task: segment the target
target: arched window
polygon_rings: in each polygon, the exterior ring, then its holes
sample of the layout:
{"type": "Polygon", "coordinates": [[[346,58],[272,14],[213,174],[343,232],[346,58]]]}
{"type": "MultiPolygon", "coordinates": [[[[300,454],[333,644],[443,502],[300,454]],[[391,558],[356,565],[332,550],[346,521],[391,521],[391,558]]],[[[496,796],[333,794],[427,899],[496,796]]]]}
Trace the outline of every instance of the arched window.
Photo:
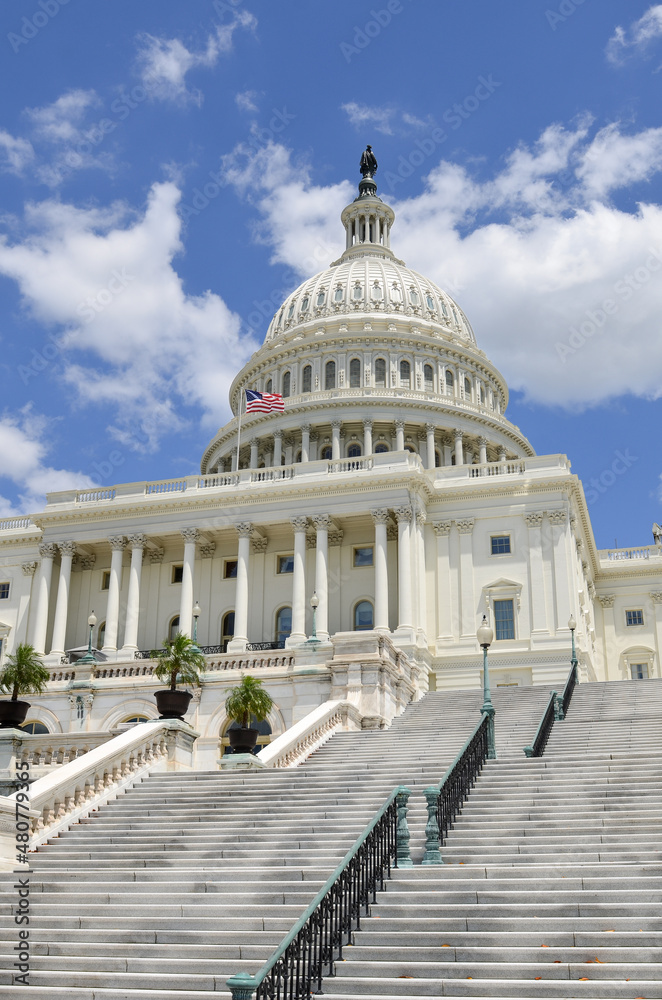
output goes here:
{"type": "Polygon", "coordinates": [[[320,456],[322,460],[331,460],[332,456],[332,447],[327,445],[322,448],[320,456]]]}
{"type": "Polygon", "coordinates": [[[374,450],[376,454],[385,453],[389,451],[388,445],[382,442],[375,446],[374,450]]]}
{"type": "Polygon", "coordinates": [[[445,375],[446,393],[449,395],[453,395],[454,391],[454,379],[453,374],[450,370],[446,370],[445,375]]]}
{"type": "Polygon", "coordinates": [[[382,357],[375,360],[375,385],[377,386],[386,387],[386,361],[382,357]]]}
{"type": "Polygon", "coordinates": [[[466,400],[471,400],[472,391],[471,388],[471,382],[469,378],[465,376],[464,383],[464,395],[466,400]]]}
{"type": "Polygon", "coordinates": [[[29,721],[19,726],[20,730],[32,735],[39,735],[48,734],[49,730],[45,725],[40,722],[34,721],[29,721]]]}
{"type": "Polygon", "coordinates": [[[362,453],[360,444],[355,443],[354,444],[350,444],[347,450],[347,456],[351,458],[360,457],[362,453]]]}
{"type": "MultiPolygon", "coordinates": [[[[253,752],[255,755],[265,746],[271,742],[272,732],[272,728],[269,722],[265,720],[258,722],[253,715],[250,722],[250,727],[258,730],[258,740],[253,752]]],[[[239,728],[239,723],[235,721],[230,722],[229,719],[224,726],[221,738],[221,752],[222,756],[231,752],[230,743],[228,734],[230,729],[234,729],[239,728]]]]}
{"type": "Polygon", "coordinates": [[[433,369],[431,365],[427,364],[424,367],[424,386],[426,391],[432,392],[434,389],[434,378],[433,369]]]}
{"type": "Polygon", "coordinates": [[[303,451],[299,450],[296,452],[295,459],[295,463],[301,463],[302,459],[302,452],[303,451]]]}
{"type": "Polygon", "coordinates": [[[223,615],[221,633],[221,643],[222,651],[226,653],[228,644],[234,635],[235,621],[235,615],[234,611],[230,611],[223,615]]]}
{"type": "Polygon", "coordinates": [[[106,622],[104,621],[99,624],[98,628],[97,639],[97,649],[102,649],[105,642],[105,638],[106,622]]]}
{"type": "Polygon", "coordinates": [[[284,648],[285,640],[291,635],[292,621],[292,611],[291,607],[287,606],[279,609],[276,615],[276,627],[275,638],[278,648],[284,648]]]}
{"type": "Polygon", "coordinates": [[[405,450],[411,453],[416,454],[416,450],[414,446],[411,444],[405,444],[405,450]]]}
{"type": "Polygon", "coordinates": [[[441,452],[439,450],[435,450],[435,467],[442,467],[443,464],[441,452]]]}
{"type": "Polygon", "coordinates": [[[344,298],[344,291],[342,287],[336,287],[334,294],[334,302],[339,303],[343,302],[344,298]]]}
{"type": "Polygon", "coordinates": [[[336,388],[336,365],[335,361],[328,361],[325,366],[325,389],[327,390],[336,388]]]}
{"type": "Polygon", "coordinates": [[[306,365],[303,369],[302,376],[302,392],[307,393],[311,392],[312,382],[312,368],[310,365],[306,365]]]}
{"type": "Polygon", "coordinates": [[[361,363],[359,359],[355,358],[350,360],[349,371],[349,382],[351,388],[361,387],[361,363]]]}
{"type": "Polygon", "coordinates": [[[268,379],[266,383],[265,390],[265,392],[271,394],[273,390],[273,386],[272,379],[268,379]]]}
{"type": "Polygon", "coordinates": [[[283,374],[282,379],[282,393],[283,397],[290,397],[291,373],[288,371],[283,374]]]}
{"type": "Polygon", "coordinates": [[[180,621],[179,615],[172,617],[169,625],[168,634],[169,639],[173,641],[179,631],[180,621]]]}
{"type": "Polygon", "coordinates": [[[119,725],[134,725],[149,721],[148,717],[144,715],[140,714],[136,714],[123,720],[119,725]]]}
{"type": "Polygon", "coordinates": [[[354,630],[369,630],[373,628],[373,606],[370,601],[364,600],[357,603],[354,609],[354,630]]]}
{"type": "Polygon", "coordinates": [[[400,374],[400,387],[410,388],[411,384],[411,367],[409,361],[405,360],[401,360],[399,368],[400,374]]]}
{"type": "Polygon", "coordinates": [[[417,307],[420,303],[420,299],[417,291],[412,287],[410,290],[410,301],[412,306],[417,307]]]}

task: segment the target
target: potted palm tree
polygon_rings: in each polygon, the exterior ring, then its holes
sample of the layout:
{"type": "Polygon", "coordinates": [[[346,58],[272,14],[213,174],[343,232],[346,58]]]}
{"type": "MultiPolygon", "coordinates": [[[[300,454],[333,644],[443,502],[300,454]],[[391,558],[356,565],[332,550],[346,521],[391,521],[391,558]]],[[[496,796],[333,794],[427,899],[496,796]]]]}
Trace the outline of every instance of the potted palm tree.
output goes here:
{"type": "Polygon", "coordinates": [[[191,692],[177,689],[177,682],[196,686],[200,684],[199,673],[205,669],[205,659],[193,640],[182,632],[178,632],[173,639],[164,639],[163,648],[157,653],[158,659],[153,671],[158,680],[169,682],[169,688],[156,691],[155,698],[161,718],[182,718],[188,709],[192,696],[191,692]]]}
{"type": "Polygon", "coordinates": [[[251,728],[250,724],[253,719],[257,722],[264,721],[268,716],[273,706],[273,698],[262,688],[262,681],[246,674],[239,685],[230,690],[226,698],[225,706],[227,717],[238,723],[238,728],[230,728],[227,735],[234,753],[252,753],[256,745],[259,733],[257,729],[251,728]]]}
{"type": "Polygon", "coordinates": [[[30,703],[18,700],[20,695],[43,694],[50,676],[48,669],[44,666],[41,657],[30,644],[24,643],[18,645],[15,652],[7,657],[6,665],[0,673],[0,686],[11,693],[11,699],[0,701],[0,728],[17,728],[22,725],[26,718],[30,703]]]}

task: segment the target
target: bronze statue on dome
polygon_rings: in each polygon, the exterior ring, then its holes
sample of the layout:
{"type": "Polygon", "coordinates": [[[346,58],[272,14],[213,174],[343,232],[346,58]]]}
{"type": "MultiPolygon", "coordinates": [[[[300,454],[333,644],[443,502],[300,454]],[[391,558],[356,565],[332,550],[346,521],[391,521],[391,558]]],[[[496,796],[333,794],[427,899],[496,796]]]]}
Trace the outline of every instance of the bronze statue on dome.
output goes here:
{"type": "Polygon", "coordinates": [[[371,145],[367,145],[366,149],[362,154],[360,164],[360,171],[364,179],[372,179],[378,168],[377,161],[372,149],[371,145]]]}

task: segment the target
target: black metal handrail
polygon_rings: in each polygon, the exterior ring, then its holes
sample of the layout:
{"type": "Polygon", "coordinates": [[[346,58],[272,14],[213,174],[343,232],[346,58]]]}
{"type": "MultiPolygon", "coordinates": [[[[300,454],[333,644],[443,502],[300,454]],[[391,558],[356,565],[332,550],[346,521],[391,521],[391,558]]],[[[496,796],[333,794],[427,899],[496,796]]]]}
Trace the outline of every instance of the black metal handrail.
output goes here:
{"type": "Polygon", "coordinates": [[[296,1000],[310,997],[313,992],[321,992],[324,974],[332,975],[335,961],[342,960],[343,947],[350,944],[352,931],[360,926],[361,912],[368,914],[370,903],[375,902],[377,889],[384,889],[384,877],[390,877],[391,865],[410,865],[406,819],[409,790],[400,787],[395,789],[274,953],[256,975],[241,972],[226,981],[234,1000],[249,1000],[255,992],[256,1000],[296,1000]]]}
{"type": "Polygon", "coordinates": [[[578,683],[578,665],[577,660],[573,660],[572,664],[563,692],[560,700],[562,713],[561,718],[565,718],[575,687],[578,683]]]}
{"type": "Polygon", "coordinates": [[[543,755],[547,743],[555,720],[557,717],[557,702],[558,696],[556,691],[552,691],[549,698],[547,705],[539,723],[535,736],[531,744],[524,748],[524,752],[527,757],[539,757],[543,755]]]}
{"type": "Polygon", "coordinates": [[[279,641],[248,643],[246,647],[247,651],[264,651],[284,649],[285,647],[285,643],[284,639],[279,641]]]}

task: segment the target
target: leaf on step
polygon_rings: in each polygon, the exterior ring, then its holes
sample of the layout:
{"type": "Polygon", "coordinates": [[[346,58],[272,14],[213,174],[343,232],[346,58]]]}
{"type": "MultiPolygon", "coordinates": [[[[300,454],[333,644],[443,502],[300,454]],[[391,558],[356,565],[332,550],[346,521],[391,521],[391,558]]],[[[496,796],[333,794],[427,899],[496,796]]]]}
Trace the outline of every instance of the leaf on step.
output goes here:
{"type": "Polygon", "coordinates": [[[552,964],[562,964],[561,960],[554,960],[554,963],[552,964]]]}
{"type": "Polygon", "coordinates": [[[541,976],[538,976],[534,977],[536,981],[541,980],[542,978],[541,976]]]}
{"type": "Polygon", "coordinates": [[[545,945],[547,944],[543,944],[539,947],[544,948],[548,948],[551,946],[545,945]]]}
{"type": "Polygon", "coordinates": [[[579,977],[579,981],[589,981],[589,977],[579,977]]]}
{"type": "Polygon", "coordinates": [[[444,943],[440,946],[443,947],[450,947],[450,945],[446,943],[444,943]]]}
{"type": "Polygon", "coordinates": [[[607,933],[615,933],[615,929],[605,929],[604,932],[607,933]]]}
{"type": "Polygon", "coordinates": [[[415,977],[407,975],[400,975],[400,976],[396,978],[403,979],[414,979],[415,977]]]}

